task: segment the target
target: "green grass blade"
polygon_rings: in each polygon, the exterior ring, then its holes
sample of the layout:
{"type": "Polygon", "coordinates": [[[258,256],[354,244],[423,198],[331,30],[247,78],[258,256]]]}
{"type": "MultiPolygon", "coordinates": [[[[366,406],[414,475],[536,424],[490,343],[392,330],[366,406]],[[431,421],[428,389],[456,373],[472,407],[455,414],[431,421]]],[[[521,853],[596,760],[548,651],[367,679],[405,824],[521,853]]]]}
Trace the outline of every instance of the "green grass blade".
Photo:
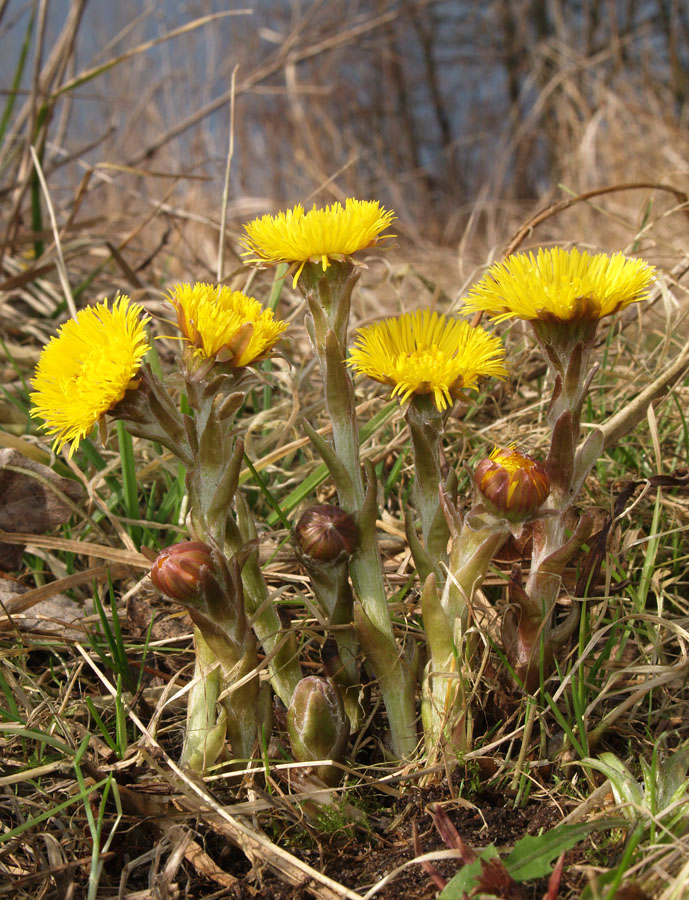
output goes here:
{"type": "MultiPolygon", "coordinates": [[[[328,476],[328,471],[325,463],[320,463],[307,478],[282,501],[280,505],[283,513],[287,514],[295,508],[317,488],[328,476]]],[[[360,429],[360,444],[364,442],[389,420],[393,414],[400,406],[395,400],[387,404],[360,429]]],[[[268,526],[275,526],[281,517],[274,512],[266,519],[268,526]]],[[[240,478],[240,484],[245,483],[250,476],[240,478]]]]}
{"type": "MultiPolygon", "coordinates": [[[[40,181],[36,170],[34,167],[30,181],[31,217],[31,223],[34,234],[39,235],[43,230],[43,215],[41,199],[41,192],[40,181]]],[[[38,259],[44,254],[44,241],[38,235],[34,240],[33,245],[35,258],[38,259]]],[[[42,157],[42,151],[39,156],[42,157]]]]}
{"type": "MultiPolygon", "coordinates": [[[[140,519],[140,514],[135,459],[132,438],[122,421],[118,420],[116,424],[120,456],[124,505],[127,517],[131,519],[140,519]]],[[[141,528],[137,526],[129,526],[129,532],[137,545],[141,539],[141,528]]]]}
{"type": "Polygon", "coordinates": [[[62,752],[71,757],[75,753],[74,749],[64,742],[53,736],[40,731],[22,726],[18,726],[12,723],[0,723],[0,734],[22,737],[44,744],[62,752]]]}
{"type": "Polygon", "coordinates": [[[569,825],[560,825],[538,836],[528,835],[519,840],[504,861],[506,867],[514,880],[519,882],[547,877],[551,871],[551,862],[562,853],[571,849],[595,830],[611,826],[598,821],[593,823],[581,823],[569,825]]]}
{"type": "Polygon", "coordinates": [[[8,93],[8,98],[0,122],[0,146],[2,145],[7,128],[13,111],[24,70],[28,53],[31,43],[36,7],[33,5],[22,44],[11,87],[8,93]]]}
{"type": "Polygon", "coordinates": [[[582,745],[575,735],[571,726],[553,700],[550,694],[545,693],[545,699],[553,714],[562,728],[571,744],[581,759],[587,755],[586,754],[582,745]]]}
{"type": "MultiPolygon", "coordinates": [[[[274,279],[266,306],[274,313],[280,300],[285,281],[285,277],[289,268],[286,263],[280,263],[276,268],[274,279]]],[[[269,384],[265,384],[263,390],[263,410],[271,409],[272,401],[272,388],[269,384]]],[[[262,369],[265,373],[269,373],[272,369],[272,364],[270,358],[263,362],[262,369]]]]}
{"type": "Polygon", "coordinates": [[[112,617],[112,627],[107,617],[102,603],[95,587],[93,592],[94,606],[100,618],[103,635],[109,651],[109,656],[101,646],[97,635],[89,633],[88,638],[90,646],[97,654],[105,666],[117,676],[122,676],[129,690],[134,690],[136,683],[128,658],[121,631],[118,612],[112,583],[109,579],[110,602],[112,617]]]}
{"type": "Polygon", "coordinates": [[[122,675],[117,675],[117,688],[115,700],[116,728],[116,738],[120,759],[124,758],[128,745],[125,709],[122,700],[122,675]]]}
{"type": "MultiPolygon", "coordinates": [[[[646,550],[636,592],[636,611],[641,613],[646,607],[646,603],[651,584],[660,542],[658,535],[660,528],[660,518],[662,509],[661,496],[659,491],[656,496],[651,526],[649,533],[650,540],[646,541],[646,550]]],[[[662,615],[660,609],[658,615],[662,615]]]]}
{"type": "Polygon", "coordinates": [[[86,706],[99,731],[101,736],[105,742],[113,752],[117,752],[117,745],[110,734],[108,729],[94,705],[90,697],[86,697],[86,706]]]}
{"type": "Polygon", "coordinates": [[[400,451],[391,468],[385,483],[384,490],[384,497],[386,501],[388,499],[398,479],[406,460],[408,445],[407,443],[400,451]]]}
{"type": "Polygon", "coordinates": [[[0,835],[0,845],[1,845],[19,836],[42,822],[53,817],[59,813],[73,805],[82,801],[88,806],[88,797],[93,793],[101,789],[111,778],[112,774],[91,786],[85,787],[72,797],[34,817],[28,819],[20,825],[0,835]]]}
{"type": "Polygon", "coordinates": [[[254,466],[251,460],[245,453],[244,460],[266,500],[279,518],[285,528],[291,529],[291,525],[276,499],[275,499],[261,476],[254,466]]]}

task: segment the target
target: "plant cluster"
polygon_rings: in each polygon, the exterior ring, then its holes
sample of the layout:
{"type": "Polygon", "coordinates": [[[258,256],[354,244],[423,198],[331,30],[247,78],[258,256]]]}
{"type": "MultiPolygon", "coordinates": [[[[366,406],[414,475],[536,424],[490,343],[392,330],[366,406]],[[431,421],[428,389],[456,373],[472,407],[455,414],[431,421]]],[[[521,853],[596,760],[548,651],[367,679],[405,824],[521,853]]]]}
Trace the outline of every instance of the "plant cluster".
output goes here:
{"type": "Polygon", "coordinates": [[[545,460],[534,459],[528,447],[499,446],[471,472],[472,495],[465,504],[457,495],[457,466],[443,473],[441,441],[447,419],[459,398],[466,403],[483,379],[507,379],[508,364],[501,338],[480,326],[427,309],[374,323],[349,335],[350,304],[361,266],[353,255],[384,240],[394,215],[373,201],[352,200],[321,209],[294,209],[248,223],[243,240],[248,265],[286,264],[308,307],[307,329],[320,369],[333,440],[326,440],[304,420],[302,427],[329,470],[339,505],[320,504],[304,510],[292,532],[296,551],[310,579],[313,599],[326,630],[322,674],[304,677],[295,633],[282,622],[267,588],[258,558],[261,524],[255,522],[238,483],[245,455],[241,411],[247,391],[257,383],[256,365],[271,355],[287,327],[256,299],[222,285],[177,284],[168,295],[180,348],[176,378],[165,383],[143,359],[150,346],[143,309],[124,297],[81,310],[44,349],[33,382],[33,411],[59,450],[69,444],[71,455],[96,424],[104,431],[109,418],[171,452],[186,470],[190,540],[165,549],[152,564],[151,578],[156,588],[188,609],[195,630],[196,670],[190,691],[182,764],[202,773],[219,761],[253,758],[271,730],[271,691],[284,703],[292,755],[315,766],[315,777],[326,784],[336,784],[350,736],[361,730],[367,716],[365,684],[374,681],[387,713],[389,756],[402,761],[415,758],[422,738],[428,757],[447,751],[457,756],[471,748],[473,726],[469,684],[478,660],[474,603],[494,557],[511,535],[533,534],[530,564],[511,568],[500,626],[501,656],[516,684],[529,695],[544,683],[578,624],[586,583],[569,584],[565,574],[592,534],[593,518],[576,507],[583,485],[608,443],[636,423],[632,417],[612,433],[599,428],[582,437],[582,412],[595,375],[594,345],[599,321],[647,297],[655,270],[641,260],[557,248],[512,256],[490,268],[468,293],[463,309],[500,321],[516,318],[526,321],[551,373],[552,395],[548,410],[550,442],[545,460]],[[377,536],[378,488],[374,467],[361,461],[353,375],[384,384],[398,402],[409,430],[414,462],[413,501],[406,512],[406,537],[418,574],[424,641],[401,634],[393,619],[377,536]],[[260,650],[265,655],[270,681],[261,680],[260,650]],[[557,608],[567,598],[569,613],[558,619],[557,608]]]}

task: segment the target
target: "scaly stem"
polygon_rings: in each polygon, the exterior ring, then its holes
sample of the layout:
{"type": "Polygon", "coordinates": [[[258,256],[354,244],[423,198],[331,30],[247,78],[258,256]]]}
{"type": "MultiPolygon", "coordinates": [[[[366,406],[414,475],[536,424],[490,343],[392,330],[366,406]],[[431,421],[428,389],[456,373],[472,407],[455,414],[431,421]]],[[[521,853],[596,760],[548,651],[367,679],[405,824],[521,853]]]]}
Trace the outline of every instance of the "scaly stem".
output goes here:
{"type": "MultiPolygon", "coordinates": [[[[255,550],[249,556],[242,570],[246,611],[254,631],[269,660],[269,668],[271,684],[275,692],[285,705],[289,705],[293,693],[302,676],[294,634],[284,629],[277,610],[270,597],[255,550]]],[[[228,516],[226,528],[226,547],[231,553],[238,552],[248,541],[255,540],[256,534],[252,518],[242,496],[237,494],[236,503],[240,525],[236,523],[232,516],[228,516]]]]}
{"type": "Polygon", "coordinates": [[[335,467],[331,468],[342,507],[357,518],[360,540],[358,548],[350,560],[350,573],[356,595],[362,606],[362,613],[356,629],[380,686],[390,725],[393,750],[401,758],[410,756],[415,747],[414,673],[404,661],[395,639],[388,607],[375,525],[377,514],[375,495],[375,476],[370,472],[366,491],[362,477],[353,383],[345,362],[352,289],[360,276],[350,262],[332,262],[325,272],[318,263],[307,263],[302,272],[300,287],[309,305],[310,315],[307,325],[320,365],[324,384],[326,407],[332,423],[334,450],[348,477],[338,483],[335,467]]]}
{"type": "Polygon", "coordinates": [[[422,598],[422,614],[430,656],[423,675],[422,688],[422,717],[426,747],[430,758],[447,746],[458,752],[465,752],[471,748],[472,732],[471,710],[467,708],[468,687],[465,673],[474,648],[467,638],[473,596],[484,580],[491,560],[509,535],[509,523],[488,513],[478,504],[462,520],[453,503],[443,494],[442,505],[451,537],[447,579],[439,596],[436,576],[432,572],[425,580],[422,598]]]}
{"type": "Polygon", "coordinates": [[[587,474],[595,462],[595,449],[582,455],[579,448],[582,408],[596,367],[589,369],[589,358],[598,320],[584,319],[566,323],[534,321],[534,331],[547,359],[554,381],[554,388],[548,414],[552,430],[551,444],[547,464],[550,477],[551,493],[544,515],[534,526],[534,544],[529,576],[523,588],[518,569],[513,571],[508,588],[510,605],[503,621],[503,642],[508,657],[528,691],[535,690],[543,677],[548,675],[558,646],[564,642],[577,625],[578,615],[576,603],[567,622],[555,629],[553,621],[554,612],[562,587],[565,567],[590,535],[592,524],[589,516],[583,516],[572,526],[572,506],[587,474]]]}
{"type": "MultiPolygon", "coordinates": [[[[190,404],[197,414],[188,427],[194,429],[198,450],[194,466],[189,470],[187,480],[193,525],[198,535],[215,540],[228,557],[239,554],[246,543],[257,538],[241,495],[237,493],[239,473],[243,459],[243,443],[232,436],[233,411],[245,394],[235,391],[244,376],[230,369],[215,376],[196,372],[188,373],[187,388],[190,404]],[[245,522],[244,534],[232,512],[233,500],[239,517],[245,522]]],[[[269,597],[256,554],[252,553],[244,564],[242,571],[244,603],[254,631],[270,660],[268,664],[273,688],[282,701],[287,705],[297,684],[302,677],[293,636],[285,634],[277,612],[269,597]]]]}
{"type": "Polygon", "coordinates": [[[199,628],[194,629],[195,658],[194,683],[189,693],[187,711],[186,728],[180,765],[188,767],[196,772],[203,773],[216,762],[224,748],[226,733],[225,713],[218,714],[217,705],[221,689],[221,670],[219,662],[204,640],[199,628]]]}
{"type": "Polygon", "coordinates": [[[410,431],[414,456],[414,496],[417,511],[421,519],[422,533],[425,550],[435,566],[437,577],[442,575],[441,563],[447,562],[447,546],[449,535],[447,524],[440,508],[440,492],[442,481],[440,462],[440,441],[444,425],[444,418],[430,395],[412,395],[407,411],[406,418],[410,431]]]}
{"type": "Polygon", "coordinates": [[[348,567],[346,559],[332,563],[321,563],[303,558],[302,562],[308,572],[315,599],[318,605],[326,627],[331,635],[330,641],[335,643],[336,650],[327,650],[323,660],[331,676],[341,689],[345,708],[353,732],[360,727],[363,712],[358,699],[360,681],[357,664],[358,644],[352,624],[353,616],[353,597],[348,575],[348,567]]]}

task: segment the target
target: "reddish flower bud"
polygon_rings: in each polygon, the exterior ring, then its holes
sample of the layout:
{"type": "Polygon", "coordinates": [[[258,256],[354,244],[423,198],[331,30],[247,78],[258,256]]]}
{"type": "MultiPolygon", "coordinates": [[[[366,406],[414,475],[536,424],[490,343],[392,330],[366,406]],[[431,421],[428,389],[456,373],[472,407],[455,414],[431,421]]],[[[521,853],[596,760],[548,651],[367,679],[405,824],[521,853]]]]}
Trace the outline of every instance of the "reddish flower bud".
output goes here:
{"type": "Polygon", "coordinates": [[[352,554],[356,548],[358,538],[356,524],[353,517],[337,506],[326,504],[312,506],[302,514],[295,528],[294,533],[299,551],[306,557],[317,562],[332,563],[352,554]]]}
{"type": "Polygon", "coordinates": [[[153,563],[150,574],[151,579],[156,588],[169,597],[185,605],[196,605],[202,593],[200,573],[203,566],[214,568],[214,563],[210,548],[204,542],[188,541],[173,545],[160,552],[153,563]]]}
{"type": "Polygon", "coordinates": [[[475,477],[476,484],[488,506],[502,516],[513,522],[523,521],[531,516],[546,500],[550,492],[550,481],[546,467],[541,463],[518,451],[515,447],[503,448],[496,447],[488,458],[483,459],[476,468],[475,477]]]}

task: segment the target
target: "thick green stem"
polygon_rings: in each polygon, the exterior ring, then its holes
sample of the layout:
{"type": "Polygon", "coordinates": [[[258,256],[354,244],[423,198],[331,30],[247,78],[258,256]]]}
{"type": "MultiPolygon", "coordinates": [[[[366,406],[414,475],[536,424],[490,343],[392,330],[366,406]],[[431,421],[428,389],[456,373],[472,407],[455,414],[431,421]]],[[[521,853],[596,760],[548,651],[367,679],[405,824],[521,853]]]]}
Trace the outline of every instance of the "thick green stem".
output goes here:
{"type": "Polygon", "coordinates": [[[233,758],[241,760],[250,760],[256,751],[261,735],[262,726],[269,723],[271,718],[270,705],[265,703],[262,687],[259,683],[255,638],[253,632],[248,632],[244,654],[230,670],[223,668],[225,676],[222,703],[226,713],[227,734],[231,745],[233,758]],[[249,680],[239,684],[247,675],[249,680]]]}
{"type": "Polygon", "coordinates": [[[416,677],[411,663],[402,657],[396,641],[376,628],[360,604],[355,604],[355,622],[358,638],[379,685],[388,717],[393,752],[398,759],[407,759],[412,757],[417,747],[415,697],[415,687],[416,677]]]}
{"type": "Polygon", "coordinates": [[[364,494],[364,488],[361,472],[360,447],[355,405],[353,382],[344,362],[345,346],[340,343],[333,331],[328,331],[326,338],[326,369],[324,376],[326,395],[326,403],[333,430],[333,442],[336,453],[352,481],[354,509],[345,509],[352,514],[362,506],[364,494]]]}
{"type": "MultiPolygon", "coordinates": [[[[235,391],[243,377],[242,373],[222,370],[219,375],[206,374],[206,379],[199,378],[199,371],[187,376],[187,389],[190,403],[196,414],[192,424],[198,445],[195,462],[187,477],[193,526],[198,535],[207,539],[211,538],[222,548],[228,558],[240,553],[248,542],[256,539],[256,532],[242,497],[236,493],[243,456],[243,442],[232,435],[233,414],[245,394],[235,391]],[[232,513],[233,500],[237,509],[237,515],[244,523],[243,534],[232,513]]],[[[271,682],[277,695],[287,705],[302,675],[298,661],[295,637],[284,631],[278,613],[270,599],[255,551],[247,559],[242,570],[244,605],[254,632],[269,659],[271,682]]]]}
{"type": "MultiPolygon", "coordinates": [[[[271,599],[260,567],[257,552],[252,552],[241,570],[246,611],[254,631],[268,659],[271,684],[275,692],[285,705],[289,705],[294,689],[302,677],[294,633],[284,630],[276,608],[271,599]]],[[[226,531],[226,551],[230,554],[237,552],[249,541],[256,537],[251,518],[242,497],[238,495],[236,499],[238,512],[244,528],[244,535],[232,517],[228,516],[226,531]]]]}
{"type": "Polygon", "coordinates": [[[219,546],[223,545],[228,510],[231,506],[238,485],[239,473],[243,457],[243,442],[232,435],[233,413],[243,397],[242,393],[233,390],[242,377],[238,375],[212,378],[207,382],[200,382],[187,378],[186,386],[190,404],[195,413],[195,420],[188,422],[188,429],[194,433],[197,448],[193,465],[188,468],[187,477],[192,523],[197,534],[215,540],[219,546]]]}
{"type": "Polygon", "coordinates": [[[348,476],[347,483],[337,486],[341,506],[347,512],[359,517],[360,545],[350,562],[350,571],[355,591],[366,612],[378,629],[392,638],[392,631],[375,528],[376,516],[375,491],[365,490],[362,475],[353,383],[345,362],[345,355],[352,290],[360,275],[350,263],[335,262],[324,272],[319,265],[310,263],[305,266],[299,283],[309,305],[311,316],[309,327],[310,336],[319,360],[324,384],[326,405],[333,429],[333,442],[336,455],[348,476]]]}
{"type": "MultiPolygon", "coordinates": [[[[259,683],[256,638],[247,623],[240,572],[241,560],[234,558],[228,563],[215,545],[214,549],[209,548],[209,562],[199,565],[195,579],[199,589],[193,594],[190,583],[188,596],[179,598],[187,607],[195,628],[195,637],[200,668],[213,686],[213,700],[222,702],[224,708],[218,719],[229,736],[234,757],[244,759],[251,757],[264,723],[264,712],[259,702],[259,683]],[[216,694],[216,679],[220,694],[216,694]]],[[[179,574],[185,571],[184,553],[161,561],[162,573],[177,566],[179,574]]],[[[189,548],[189,564],[196,563],[203,545],[191,544],[189,548]]],[[[211,704],[207,702],[205,726],[208,731],[213,728],[211,704]]],[[[172,574],[168,583],[174,587],[175,581],[172,574]]],[[[201,713],[195,717],[202,722],[201,713]]]]}
{"type": "Polygon", "coordinates": [[[195,448],[189,440],[182,416],[160,379],[153,373],[149,366],[145,364],[140,371],[140,383],[137,390],[127,391],[123,400],[110,411],[112,417],[123,422],[130,434],[158,443],[170,450],[186,467],[193,465],[195,448]]]}
{"type": "Polygon", "coordinates": [[[337,649],[334,653],[327,649],[323,660],[331,676],[341,689],[346,710],[353,732],[358,729],[362,721],[363,711],[359,701],[360,682],[357,660],[359,647],[353,626],[353,597],[348,575],[348,567],[346,559],[332,564],[316,564],[312,562],[305,562],[315,597],[325,621],[326,626],[337,649]]]}
{"type": "Polygon", "coordinates": [[[187,711],[186,728],[180,765],[188,767],[196,772],[203,773],[216,762],[224,748],[226,733],[226,724],[224,710],[219,716],[217,705],[221,690],[222,677],[220,664],[212,650],[208,647],[199,629],[195,628],[194,639],[196,654],[194,676],[194,683],[189,693],[187,711]]]}
{"type": "Polygon", "coordinates": [[[293,632],[284,629],[278,613],[269,595],[256,555],[252,555],[242,570],[242,577],[245,588],[247,614],[250,618],[252,627],[269,660],[269,668],[271,684],[275,692],[287,706],[295,688],[302,676],[298,655],[297,643],[293,632]]]}
{"type": "MultiPolygon", "coordinates": [[[[363,502],[364,490],[359,453],[358,426],[355,411],[353,383],[345,362],[352,291],[359,277],[359,272],[349,262],[333,262],[325,272],[318,263],[306,263],[300,281],[300,286],[309,306],[310,318],[307,324],[310,337],[319,360],[324,385],[326,406],[333,430],[333,445],[351,480],[354,494],[352,509],[343,506],[347,512],[357,512],[363,502]]],[[[344,505],[344,497],[339,500],[344,505]]]]}
{"type": "Polygon", "coordinates": [[[415,476],[414,487],[414,496],[417,511],[421,519],[422,533],[425,548],[436,569],[436,574],[440,577],[442,570],[440,563],[447,562],[447,545],[450,532],[441,510],[439,497],[442,481],[440,462],[440,441],[444,426],[444,419],[431,396],[414,394],[410,402],[406,414],[412,440],[415,476]]]}
{"type": "MultiPolygon", "coordinates": [[[[337,645],[345,683],[352,685],[358,682],[358,676],[356,663],[357,645],[352,625],[353,615],[353,598],[348,576],[348,563],[344,560],[331,564],[317,564],[313,562],[305,562],[315,597],[325,621],[326,627],[339,626],[332,633],[337,645]]],[[[338,683],[344,683],[342,677],[338,683]]]]}
{"type": "Polygon", "coordinates": [[[391,729],[394,752],[401,757],[409,757],[416,746],[414,696],[414,676],[401,658],[394,635],[386,596],[382,565],[377,543],[376,527],[377,509],[375,493],[375,475],[369,470],[366,491],[362,477],[353,383],[345,362],[352,289],[360,275],[349,262],[333,262],[325,272],[317,263],[307,263],[300,279],[300,287],[308,303],[311,316],[306,325],[319,360],[324,385],[326,406],[332,424],[334,450],[348,476],[347,483],[343,490],[336,484],[342,507],[357,518],[360,546],[350,559],[350,573],[356,595],[362,606],[363,616],[368,624],[364,635],[358,626],[357,633],[379,682],[391,729]]]}
{"type": "Polygon", "coordinates": [[[437,590],[435,577],[432,573],[425,581],[422,597],[422,614],[430,658],[425,668],[422,681],[422,698],[421,713],[426,749],[431,765],[434,757],[448,745],[457,753],[465,753],[471,749],[472,729],[471,711],[467,703],[467,686],[463,669],[465,643],[463,625],[461,619],[450,620],[443,610],[437,590]]]}
{"type": "Polygon", "coordinates": [[[448,746],[458,753],[470,750],[472,737],[471,711],[467,706],[466,669],[474,650],[467,638],[473,595],[483,582],[492,559],[509,534],[509,523],[488,513],[480,506],[474,507],[463,520],[447,496],[443,494],[441,503],[451,537],[447,579],[439,597],[436,576],[432,572],[425,580],[422,598],[422,614],[430,658],[423,672],[421,709],[426,748],[430,756],[448,746]]]}
{"type": "Polygon", "coordinates": [[[566,566],[590,535],[592,524],[588,515],[576,520],[571,511],[585,478],[597,458],[597,449],[602,449],[602,441],[590,443],[584,453],[580,445],[582,408],[596,369],[588,366],[597,324],[593,318],[569,323],[535,322],[534,331],[548,361],[554,380],[554,389],[548,413],[552,431],[551,443],[547,464],[552,489],[545,513],[534,526],[534,546],[528,579],[522,588],[519,570],[513,571],[508,588],[510,605],[502,624],[503,642],[507,655],[527,690],[534,691],[543,677],[548,675],[558,646],[577,622],[576,611],[566,629],[556,629],[553,622],[556,603],[563,589],[563,575],[566,566]]]}

